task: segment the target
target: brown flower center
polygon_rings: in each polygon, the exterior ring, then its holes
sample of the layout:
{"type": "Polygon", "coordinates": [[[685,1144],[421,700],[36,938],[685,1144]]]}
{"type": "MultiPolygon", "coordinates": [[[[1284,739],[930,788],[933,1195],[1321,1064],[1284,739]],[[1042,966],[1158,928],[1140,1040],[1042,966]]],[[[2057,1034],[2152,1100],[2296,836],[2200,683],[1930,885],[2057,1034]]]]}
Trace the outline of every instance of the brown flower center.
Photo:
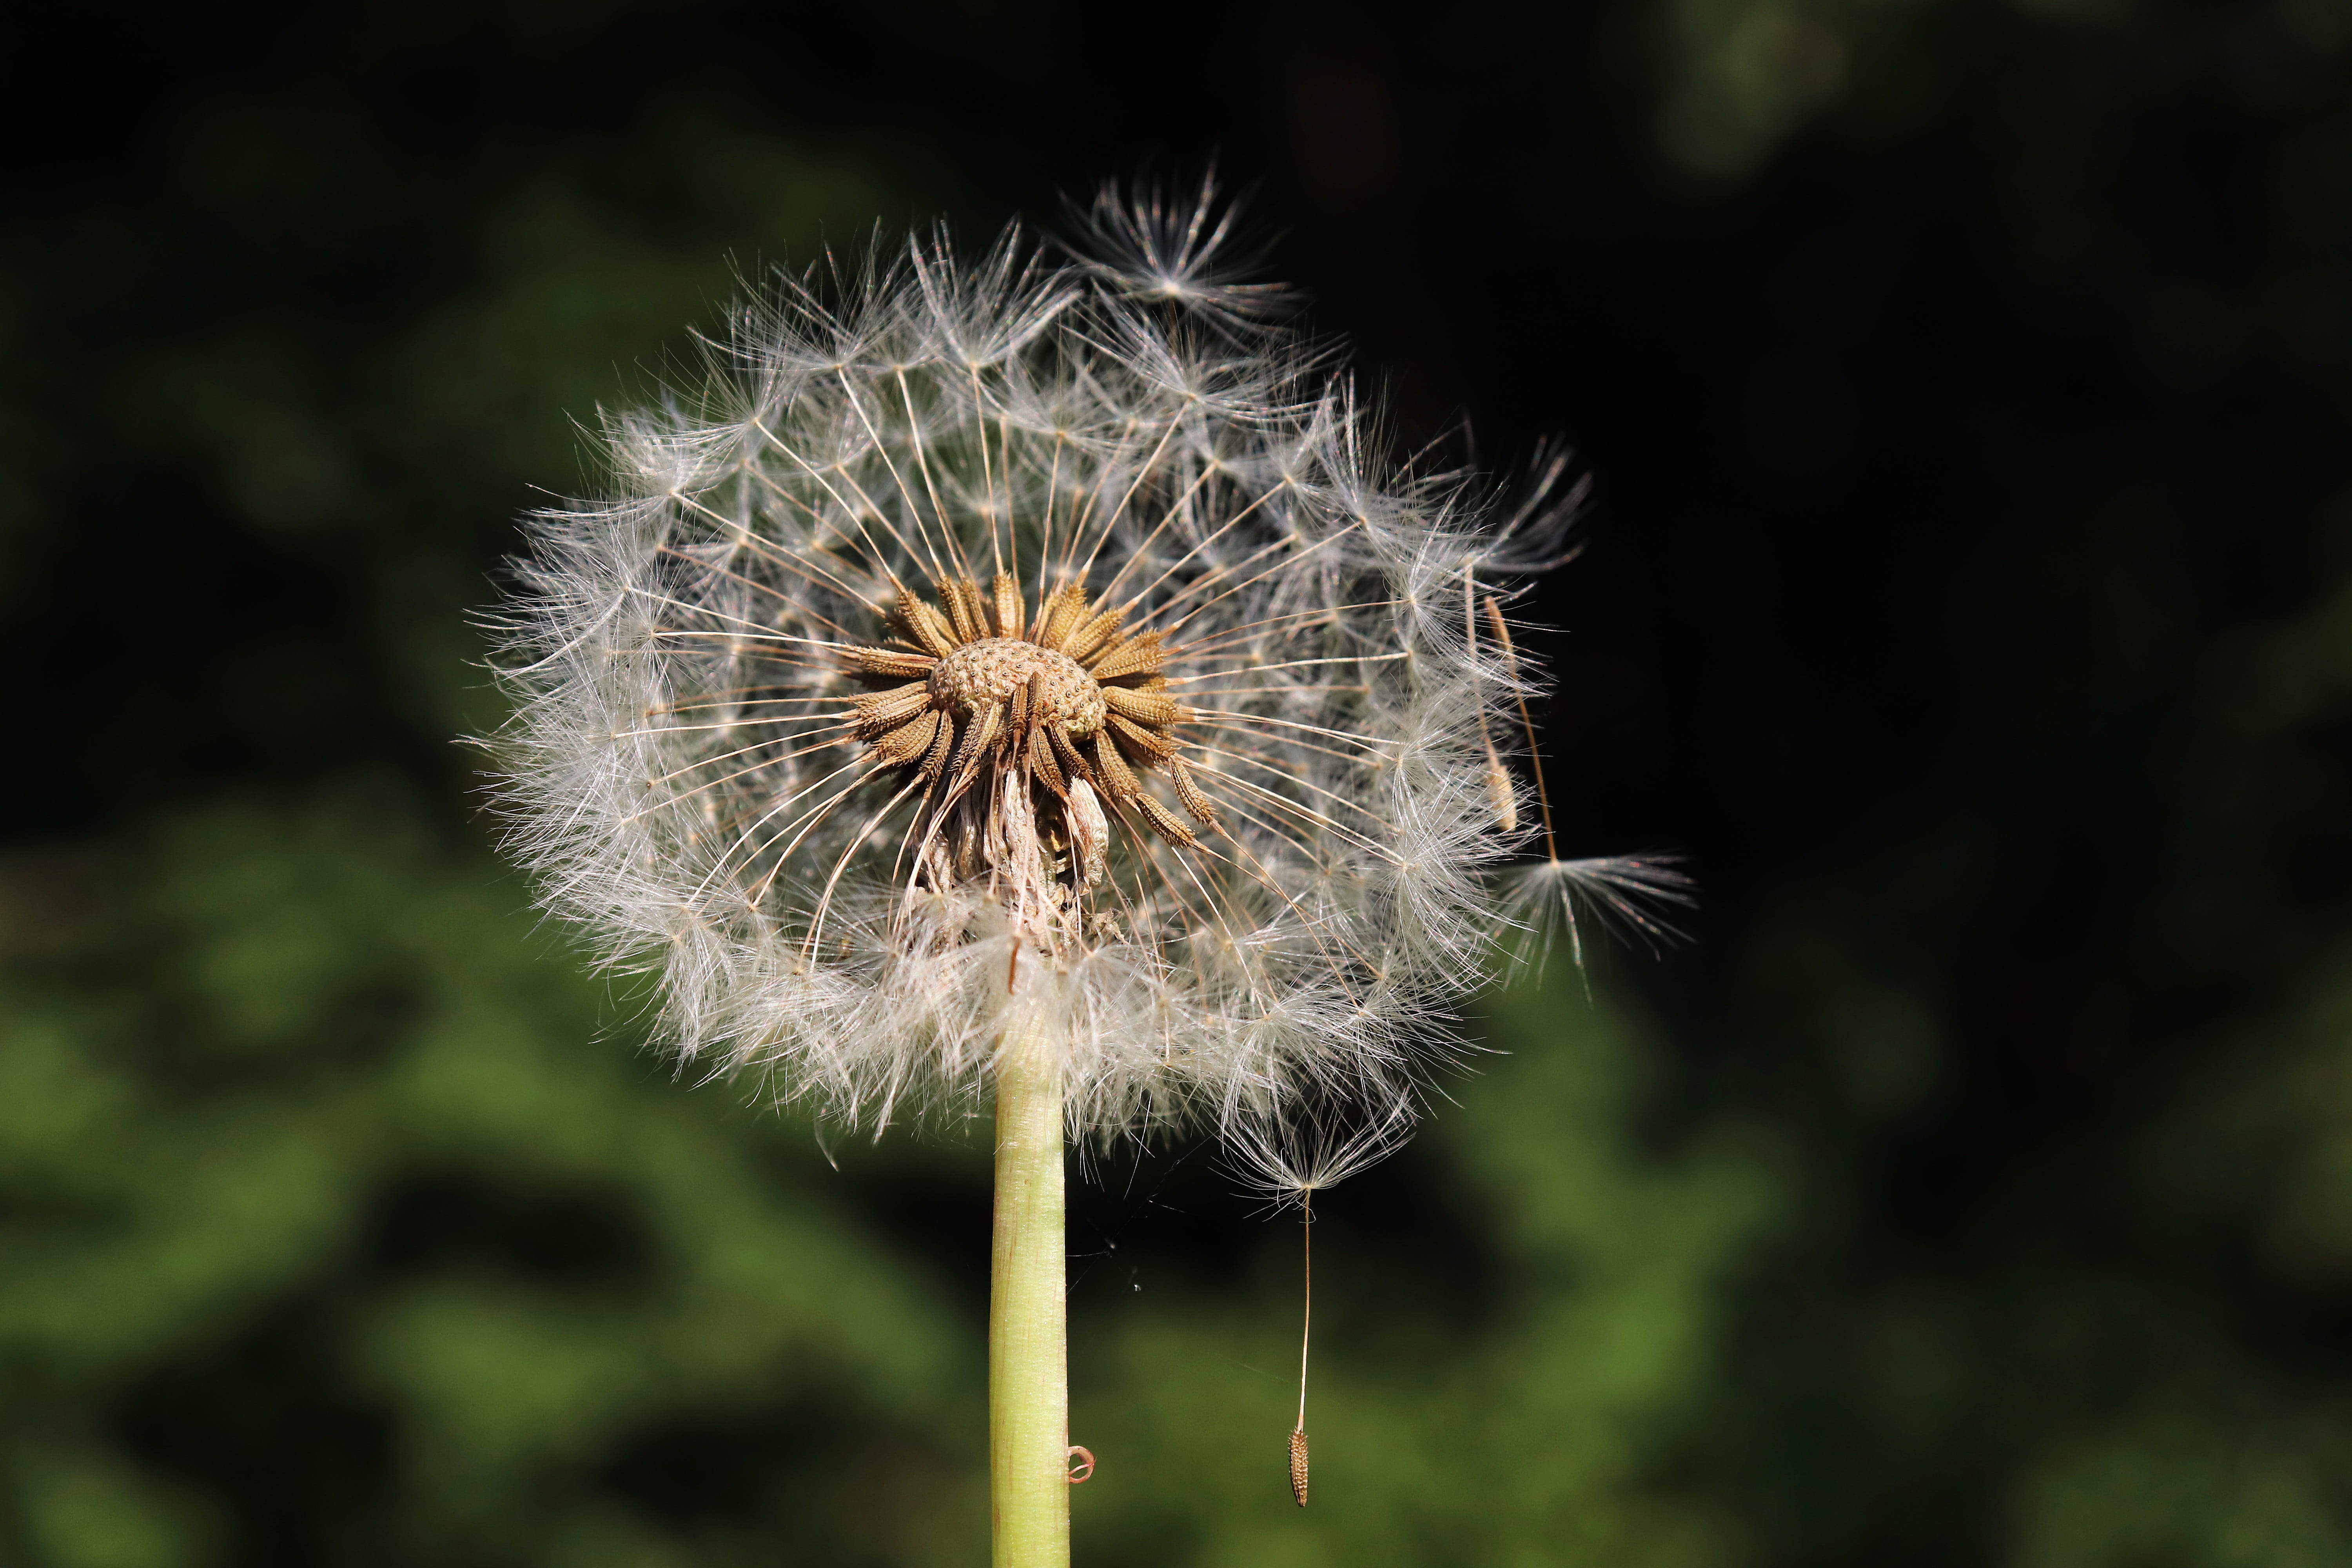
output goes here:
{"type": "MultiPolygon", "coordinates": [[[[927,844],[960,846],[953,856],[925,871],[939,885],[987,871],[1003,876],[1005,858],[1036,859],[1040,810],[1046,840],[1069,847],[1072,895],[1101,880],[1110,818],[1185,848],[1199,843],[1195,826],[1215,828],[1217,811],[1190,769],[1177,731],[1195,715],[1169,693],[1161,633],[1126,631],[1124,609],[1096,606],[1079,583],[1066,583],[1043,596],[1033,615],[1010,574],[999,574],[988,591],[968,577],[940,580],[936,606],[903,586],[884,614],[890,640],[845,649],[844,664],[857,678],[888,686],[852,700],[847,728],[879,771],[915,773],[904,792],[921,786],[927,844]],[[1141,775],[1164,775],[1191,824],[1150,793],[1141,775]]],[[[1045,875],[1024,871],[1013,879],[1024,889],[1045,875]]]]}
{"type": "Polygon", "coordinates": [[[1055,726],[1074,741],[1092,736],[1103,727],[1108,709],[1102,689],[1087,670],[1066,654],[1024,639],[997,637],[964,643],[939,661],[928,674],[929,695],[940,705],[966,717],[992,705],[1009,704],[1017,689],[1028,689],[1029,723],[1055,726]]]}

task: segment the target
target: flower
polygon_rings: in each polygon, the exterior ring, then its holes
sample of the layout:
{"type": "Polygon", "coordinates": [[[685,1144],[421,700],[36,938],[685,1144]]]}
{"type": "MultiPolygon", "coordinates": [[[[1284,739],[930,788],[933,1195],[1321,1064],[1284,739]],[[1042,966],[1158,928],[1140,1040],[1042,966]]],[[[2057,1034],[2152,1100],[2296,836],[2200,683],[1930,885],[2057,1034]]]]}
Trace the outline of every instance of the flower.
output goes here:
{"type": "Polygon", "coordinates": [[[792,278],[735,314],[706,384],[666,408],[606,420],[610,498],[542,514],[499,626],[518,715],[499,740],[512,849],[537,872],[545,904],[590,932],[607,963],[658,970],[663,1026],[681,1061],[712,1072],[766,1071],[779,1093],[877,1130],[910,1109],[973,1101],[1010,1032],[1054,1042],[1072,1132],[1120,1136],[1187,1117],[1279,1128],[1308,1104],[1399,1105],[1449,1039],[1451,1008],[1482,980],[1503,915],[1494,870],[1517,840],[1497,824],[1489,710],[1531,680],[1480,650],[1465,605],[1557,552],[1559,517],[1531,508],[1500,529],[1460,479],[1383,472],[1350,383],[1221,268],[1228,219],[1206,187],[1191,205],[1110,191],[1094,209],[1095,255],[1052,265],[1012,234],[974,258],[940,229],[846,271],[792,278]]]}

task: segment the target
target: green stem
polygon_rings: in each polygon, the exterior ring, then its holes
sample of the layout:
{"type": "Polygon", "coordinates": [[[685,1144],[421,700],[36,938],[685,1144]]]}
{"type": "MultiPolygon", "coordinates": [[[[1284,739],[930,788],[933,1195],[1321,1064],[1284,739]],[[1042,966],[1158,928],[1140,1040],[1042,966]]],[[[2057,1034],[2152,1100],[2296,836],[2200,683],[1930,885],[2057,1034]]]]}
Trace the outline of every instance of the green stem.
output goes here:
{"type": "Polygon", "coordinates": [[[989,1337],[992,1568],[1066,1568],[1069,1561],[1064,1134],[1059,1065],[1046,1038],[1034,1035],[1008,1042],[997,1073],[994,1216],[989,1337]]]}

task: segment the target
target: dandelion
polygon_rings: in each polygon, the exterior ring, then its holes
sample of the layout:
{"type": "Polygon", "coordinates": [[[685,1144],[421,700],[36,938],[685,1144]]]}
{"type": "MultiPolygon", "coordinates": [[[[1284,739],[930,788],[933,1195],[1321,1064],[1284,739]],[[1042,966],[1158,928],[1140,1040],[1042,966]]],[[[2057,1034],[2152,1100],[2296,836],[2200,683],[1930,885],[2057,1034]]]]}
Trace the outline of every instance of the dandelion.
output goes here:
{"type": "Polygon", "coordinates": [[[686,1070],[746,1073],[854,1128],[995,1109],[997,1194],[991,1331],[992,1456],[999,1563],[1066,1561],[1062,1199],[1065,1140],[1108,1142],[1193,1124],[1249,1142],[1351,1105],[1391,1121],[1452,1043],[1451,1010],[1483,977],[1503,915],[1496,873],[1515,845],[1489,794],[1497,706],[1527,679],[1480,654],[1459,605],[1557,555],[1561,516],[1531,507],[1496,525],[1463,479],[1382,468],[1351,384],[1231,273],[1229,214],[1206,187],[1187,201],[1112,190],[1092,209],[1090,254],[1051,264],[1013,234],[971,257],[941,228],[850,267],[781,278],[709,348],[707,382],[662,409],[606,419],[610,499],[541,514],[499,626],[518,714],[499,741],[512,850],[536,871],[544,903],[590,933],[607,964],[657,973],[661,1030],[686,1070]]]}

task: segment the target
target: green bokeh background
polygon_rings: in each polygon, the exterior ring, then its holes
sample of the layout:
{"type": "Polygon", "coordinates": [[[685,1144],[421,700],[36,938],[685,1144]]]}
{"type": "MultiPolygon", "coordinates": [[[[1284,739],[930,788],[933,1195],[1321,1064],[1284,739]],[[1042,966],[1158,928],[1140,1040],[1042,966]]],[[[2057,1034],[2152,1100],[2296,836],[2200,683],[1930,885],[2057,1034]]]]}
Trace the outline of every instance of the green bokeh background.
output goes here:
{"type": "Polygon", "coordinates": [[[1381,377],[1398,435],[1503,465],[1558,431],[1600,483],[1590,552],[1539,603],[1563,693],[1542,718],[1571,850],[1684,848],[1707,891],[1687,947],[1521,976],[1468,1023],[1488,1051],[1408,1152],[1320,1206],[1314,1507],[1286,1493],[1298,1241],[1198,1148],[1104,1159],[1073,1198],[1073,1433],[1102,1463],[1072,1500],[1081,1563],[2315,1568],[2352,1558],[2352,5],[2326,0],[1590,0],[1558,9],[1276,6],[1145,16],[1013,0],[835,10],[484,2],[107,15],[17,68],[0,251],[0,621],[16,711],[0,817],[0,1563],[44,1568],[971,1563],[984,1553],[985,1129],[845,1142],[737,1085],[688,1084],[639,1048],[644,996],[587,973],[493,855],[465,734],[497,722],[468,626],[524,508],[594,482],[583,425],[658,390],[747,274],[940,211],[975,235],[1146,163],[1254,180],[1267,257],[1381,377]]]}

